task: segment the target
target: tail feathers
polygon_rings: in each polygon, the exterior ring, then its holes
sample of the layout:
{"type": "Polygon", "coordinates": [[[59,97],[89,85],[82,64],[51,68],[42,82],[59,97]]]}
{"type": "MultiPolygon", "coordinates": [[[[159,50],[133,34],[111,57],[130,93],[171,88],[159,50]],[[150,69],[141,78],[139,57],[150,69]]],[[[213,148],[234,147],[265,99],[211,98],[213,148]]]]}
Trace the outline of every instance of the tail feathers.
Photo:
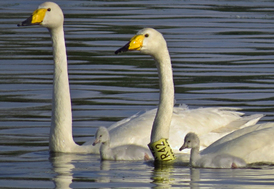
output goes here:
{"type": "Polygon", "coordinates": [[[242,117],[234,121],[233,121],[227,125],[223,127],[214,130],[211,132],[220,133],[229,133],[238,129],[253,125],[257,123],[264,115],[262,114],[255,114],[253,115],[242,117]]]}

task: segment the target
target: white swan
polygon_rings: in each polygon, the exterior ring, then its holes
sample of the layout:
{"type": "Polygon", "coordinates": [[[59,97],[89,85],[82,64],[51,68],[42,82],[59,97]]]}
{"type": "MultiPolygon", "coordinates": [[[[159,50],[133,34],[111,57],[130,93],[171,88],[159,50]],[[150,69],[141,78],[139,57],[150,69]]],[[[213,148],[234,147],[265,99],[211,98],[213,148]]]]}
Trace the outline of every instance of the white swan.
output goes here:
{"type": "Polygon", "coordinates": [[[144,28],[137,33],[126,45],[116,51],[115,54],[128,51],[137,50],[150,55],[154,58],[158,70],[160,90],[160,96],[158,110],[153,125],[150,142],[152,143],[157,141],[162,138],[169,139],[170,134],[171,146],[173,148],[179,144],[178,140],[188,132],[195,132],[202,136],[202,143],[203,147],[206,146],[226,132],[228,133],[238,128],[249,125],[245,123],[254,124],[263,116],[260,114],[245,118],[239,118],[239,113],[234,111],[227,111],[223,108],[212,108],[189,110],[184,111],[183,114],[178,115],[182,117],[175,117],[173,106],[174,104],[174,88],[171,62],[166,42],[161,33],[151,28],[144,28]],[[236,122],[230,122],[232,119],[225,117],[229,115],[238,117],[236,122]],[[172,123],[178,120],[182,122],[176,124],[172,123]],[[177,139],[177,144],[172,143],[177,139]],[[203,125],[207,123],[210,125],[203,125]],[[223,116],[219,117],[222,113],[223,116]],[[250,120],[254,121],[249,122],[250,120]]]}
{"type": "Polygon", "coordinates": [[[274,134],[274,125],[273,121],[268,123],[258,124],[241,129],[233,132],[218,140],[208,147],[201,152],[201,154],[205,155],[225,153],[239,157],[243,159],[248,163],[256,163],[260,162],[269,163],[274,163],[274,142],[273,138],[274,134]]]}
{"type": "MultiPolygon", "coordinates": [[[[56,4],[52,2],[45,2],[39,6],[27,20],[19,24],[19,26],[38,25],[48,28],[51,36],[53,49],[54,63],[53,95],[52,108],[52,118],[50,132],[49,145],[50,151],[55,152],[78,153],[99,153],[99,145],[93,146],[93,139],[81,145],[76,144],[73,139],[72,130],[72,124],[71,103],[68,76],[67,67],[67,61],[66,50],[63,27],[64,17],[61,8],[56,4]]],[[[173,138],[170,138],[170,144],[175,149],[179,149],[178,145],[182,139],[183,133],[190,131],[202,133],[212,133],[213,137],[208,137],[201,141],[201,145],[207,146],[212,142],[224,135],[240,127],[252,124],[260,119],[260,115],[252,117],[242,118],[242,114],[231,109],[219,108],[205,108],[190,110],[183,107],[179,107],[173,109],[173,118],[172,118],[170,134],[173,138]],[[226,128],[225,130],[219,128],[226,128]]],[[[135,115],[129,118],[123,120],[109,127],[109,131],[111,139],[111,147],[129,144],[137,144],[146,147],[149,142],[149,139],[153,121],[156,113],[156,108],[139,115],[135,115]]]]}
{"type": "Polygon", "coordinates": [[[185,136],[184,143],[180,149],[179,148],[180,151],[187,148],[191,148],[190,162],[191,166],[195,167],[206,168],[234,168],[245,167],[246,165],[245,161],[243,159],[227,154],[224,153],[220,154],[213,154],[201,156],[199,151],[200,145],[200,141],[198,136],[194,133],[190,132],[185,136]]]}
{"type": "Polygon", "coordinates": [[[106,127],[99,127],[95,135],[95,140],[93,144],[94,145],[101,143],[100,151],[100,155],[102,160],[148,160],[153,158],[151,153],[148,148],[145,148],[141,146],[135,145],[124,145],[113,148],[110,148],[110,138],[109,133],[106,127]]]}

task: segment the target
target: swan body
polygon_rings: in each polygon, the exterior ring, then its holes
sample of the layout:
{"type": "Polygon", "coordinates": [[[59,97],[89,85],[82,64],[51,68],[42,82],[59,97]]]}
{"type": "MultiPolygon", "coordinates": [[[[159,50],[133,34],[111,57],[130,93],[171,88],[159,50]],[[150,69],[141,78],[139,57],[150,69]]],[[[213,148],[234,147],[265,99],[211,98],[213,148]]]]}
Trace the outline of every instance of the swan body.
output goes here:
{"type": "Polygon", "coordinates": [[[243,159],[248,163],[256,163],[260,162],[269,163],[274,163],[274,151],[272,150],[274,147],[274,142],[273,138],[274,134],[274,123],[270,122],[269,123],[265,123],[253,125],[233,132],[229,134],[218,140],[208,147],[202,151],[202,154],[208,155],[213,154],[218,154],[225,153],[239,157],[243,159]]]}
{"type": "MultiPolygon", "coordinates": [[[[155,142],[162,138],[169,139],[169,135],[172,135],[171,140],[181,139],[177,136],[190,131],[194,131],[203,136],[202,137],[202,145],[206,146],[226,132],[228,133],[234,130],[251,124],[255,124],[262,116],[261,114],[254,115],[248,118],[240,118],[241,113],[233,111],[226,110],[223,108],[215,108],[190,110],[182,111],[183,113],[179,117],[175,117],[173,105],[174,105],[174,88],[172,70],[171,61],[166,42],[162,34],[153,28],[144,28],[137,33],[126,45],[116,51],[115,54],[128,51],[137,50],[153,57],[156,63],[157,71],[158,69],[160,91],[159,104],[158,109],[153,124],[151,134],[150,143],[155,142]],[[220,119],[219,115],[223,115],[226,119],[220,119]],[[232,121],[234,115],[236,119],[232,121]],[[205,123],[209,123],[209,125],[204,125],[205,123]],[[226,117],[230,114],[230,118],[226,117]]],[[[170,142],[172,148],[179,144],[178,140],[176,143],[170,142]]]]}
{"type": "Polygon", "coordinates": [[[95,135],[95,140],[93,144],[94,145],[101,143],[100,151],[100,155],[102,160],[148,160],[152,158],[152,155],[148,148],[145,148],[141,146],[133,145],[124,145],[113,148],[110,148],[110,138],[108,129],[104,127],[99,127],[95,135]]]}
{"type": "MultiPolygon", "coordinates": [[[[70,92],[67,67],[67,58],[63,26],[64,18],[62,10],[56,3],[50,2],[45,2],[38,7],[28,19],[17,26],[39,25],[45,27],[49,30],[52,42],[54,63],[53,89],[52,104],[52,114],[49,141],[49,149],[53,152],[78,153],[99,153],[99,145],[93,146],[93,140],[88,141],[82,145],[79,145],[74,142],[72,132],[72,117],[70,92]]],[[[185,132],[194,131],[200,135],[210,133],[215,137],[208,137],[201,138],[201,145],[207,146],[212,142],[224,135],[231,132],[236,129],[256,123],[260,119],[261,115],[257,115],[249,117],[242,117],[243,114],[230,108],[203,108],[191,110],[183,107],[178,107],[173,109],[173,114],[168,115],[172,115],[171,124],[169,134],[171,136],[170,141],[172,148],[177,149],[180,142],[185,132]]],[[[114,124],[108,128],[111,140],[110,147],[113,147],[130,144],[137,144],[146,147],[150,140],[150,135],[153,122],[157,109],[153,109],[142,114],[132,116],[114,124]]],[[[169,112],[172,109],[170,105],[169,112]]],[[[162,114],[165,111],[161,110],[162,114]]],[[[170,75],[171,79],[172,81],[172,75],[170,75]]]]}
{"type": "Polygon", "coordinates": [[[191,148],[190,162],[191,166],[195,167],[206,168],[232,168],[245,167],[246,165],[245,161],[242,159],[228,154],[222,153],[224,154],[213,154],[201,156],[199,151],[200,145],[200,141],[198,136],[194,133],[190,132],[185,136],[184,143],[179,150],[181,151],[182,150],[187,148],[191,148]]]}
{"type": "MultiPolygon", "coordinates": [[[[185,106],[176,107],[174,106],[169,134],[170,135],[169,142],[171,147],[175,153],[179,153],[180,144],[184,136],[189,132],[196,132],[201,138],[201,149],[203,149],[218,139],[237,129],[251,125],[257,122],[262,116],[261,114],[251,116],[241,117],[242,113],[239,112],[232,108],[204,108],[190,109],[185,106]]],[[[114,124],[108,128],[111,139],[111,147],[113,147],[125,144],[125,140],[129,142],[126,144],[137,144],[146,147],[150,140],[150,135],[152,128],[152,124],[156,115],[157,109],[153,109],[139,115],[138,114],[114,124]],[[123,141],[118,139],[123,136],[123,141]]]]}

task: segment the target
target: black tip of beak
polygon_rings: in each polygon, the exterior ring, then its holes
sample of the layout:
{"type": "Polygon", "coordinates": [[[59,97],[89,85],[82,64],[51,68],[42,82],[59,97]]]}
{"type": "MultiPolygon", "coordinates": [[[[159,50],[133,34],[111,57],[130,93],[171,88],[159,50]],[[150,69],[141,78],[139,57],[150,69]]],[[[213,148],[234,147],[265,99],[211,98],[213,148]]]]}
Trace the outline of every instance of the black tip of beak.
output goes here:
{"type": "Polygon", "coordinates": [[[182,146],[182,147],[179,148],[179,151],[181,151],[186,148],[182,146]]]}
{"type": "Polygon", "coordinates": [[[127,52],[129,47],[130,42],[127,43],[127,44],[115,51],[115,54],[118,54],[123,52],[127,52]]]}
{"type": "Polygon", "coordinates": [[[34,25],[30,22],[32,21],[32,16],[29,17],[29,18],[22,22],[16,25],[19,26],[25,26],[34,25]]]}

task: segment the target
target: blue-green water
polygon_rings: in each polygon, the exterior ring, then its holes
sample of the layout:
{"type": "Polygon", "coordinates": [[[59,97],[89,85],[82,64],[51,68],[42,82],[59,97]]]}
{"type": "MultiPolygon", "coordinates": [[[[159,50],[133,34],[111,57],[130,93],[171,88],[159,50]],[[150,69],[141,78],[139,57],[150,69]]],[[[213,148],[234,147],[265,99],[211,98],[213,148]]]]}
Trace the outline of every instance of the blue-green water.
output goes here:
{"type": "MultiPolygon", "coordinates": [[[[186,104],[191,108],[216,106],[239,107],[246,114],[262,113],[266,115],[260,122],[273,121],[274,57],[273,43],[274,39],[274,1],[217,1],[213,0],[187,1],[80,1],[73,0],[69,1],[56,1],[65,12],[65,29],[73,112],[73,131],[75,142],[82,143],[93,137],[97,126],[108,126],[117,121],[134,114],[156,107],[158,100],[158,82],[156,69],[153,61],[149,56],[133,53],[114,55],[114,51],[123,45],[141,28],[152,27],[162,32],[167,40],[173,64],[176,104],[186,104]]],[[[48,140],[51,112],[52,76],[53,70],[51,44],[48,32],[44,27],[16,27],[18,23],[25,20],[42,1],[16,1],[0,1],[0,171],[0,188],[124,188],[136,187],[157,188],[185,187],[194,188],[274,188],[274,169],[270,166],[259,166],[255,169],[235,169],[231,170],[211,169],[191,169],[187,166],[159,167],[142,162],[123,162],[100,161],[98,155],[56,154],[51,156],[48,152],[48,140]]]]}

